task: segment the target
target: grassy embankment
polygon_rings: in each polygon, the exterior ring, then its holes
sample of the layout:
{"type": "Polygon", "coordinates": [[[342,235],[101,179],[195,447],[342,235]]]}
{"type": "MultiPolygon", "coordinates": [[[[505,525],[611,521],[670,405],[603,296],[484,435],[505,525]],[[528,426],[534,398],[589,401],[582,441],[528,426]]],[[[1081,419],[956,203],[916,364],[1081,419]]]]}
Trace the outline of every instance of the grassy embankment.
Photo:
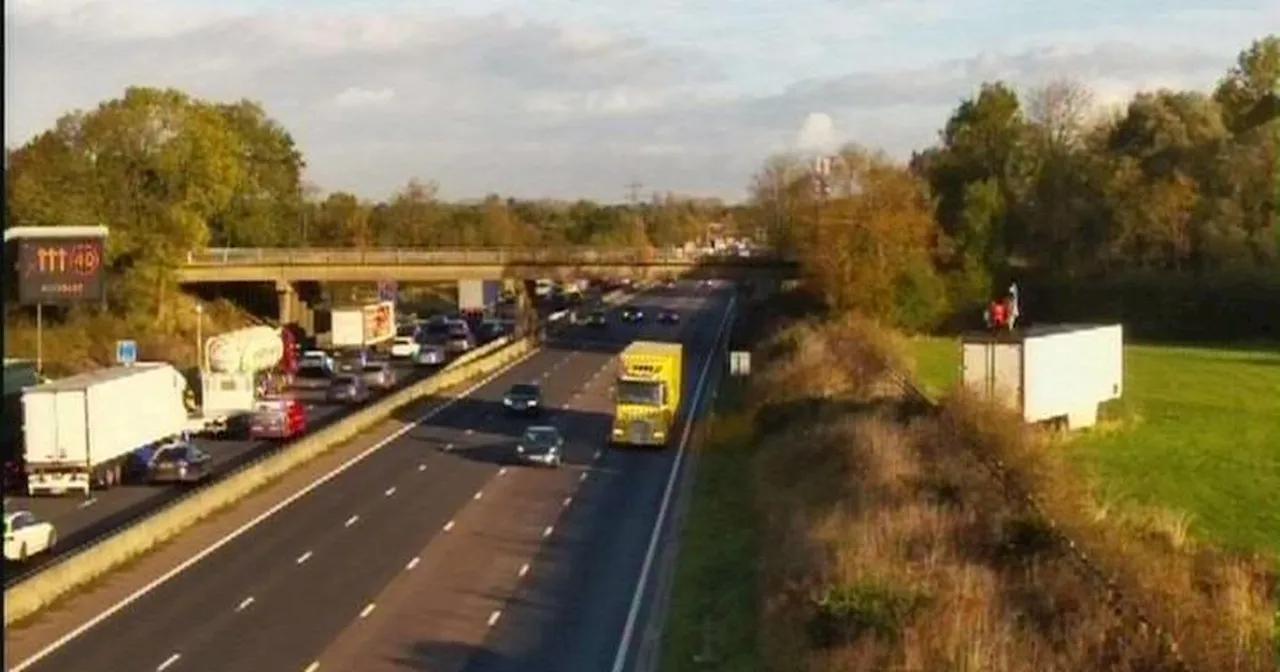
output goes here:
{"type": "MultiPolygon", "coordinates": [[[[197,315],[195,299],[182,294],[171,302],[165,323],[159,323],[154,315],[138,313],[122,316],[114,314],[77,311],[63,319],[46,319],[42,338],[45,376],[56,378],[114,365],[117,340],[136,340],[141,361],[168,361],[184,371],[196,366],[197,315]]],[[[5,323],[4,352],[6,357],[35,359],[37,350],[37,333],[34,316],[10,314],[5,323]]],[[[203,302],[202,336],[206,337],[259,322],[228,301],[203,302]]]]}
{"type": "MultiPolygon", "coordinates": [[[[1237,350],[1140,345],[1126,347],[1125,397],[1099,429],[1071,439],[1063,448],[1070,460],[1095,478],[1101,498],[1108,503],[1123,501],[1156,506],[1169,511],[1171,523],[1187,527],[1194,535],[1239,549],[1267,551],[1280,555],[1280,397],[1280,350],[1237,350]]],[[[959,347],[955,339],[923,338],[910,341],[919,380],[935,396],[953,388],[959,377],[959,347]]]]}
{"type": "MultiPolygon", "coordinates": [[[[959,398],[946,400],[937,415],[910,413],[884,375],[890,369],[910,368],[911,350],[922,350],[920,369],[934,386],[943,386],[933,372],[955,369],[941,347],[916,348],[866,323],[795,326],[757,353],[757,371],[738,407],[721,409],[700,455],[698,483],[683,545],[666,646],[663,670],[1026,670],[1157,669],[1166,659],[1155,638],[1134,634],[1122,649],[1110,633],[1136,630],[1120,620],[1066,550],[1054,542],[1045,521],[1006,498],[974,457],[1000,458],[1017,481],[1036,493],[1049,514],[1159,627],[1169,631],[1193,669],[1266,670],[1274,668],[1274,567],[1266,560],[1228,555],[1198,541],[1177,519],[1125,504],[1099,503],[1068,461],[1085,448],[1066,449],[1022,428],[1002,413],[959,398]]],[[[1142,408],[1141,383],[1130,385],[1132,408],[1142,408]]],[[[1125,441],[1123,432],[1099,432],[1098,441],[1125,441]]],[[[1131,362],[1133,379],[1144,367],[1131,362]]]]}

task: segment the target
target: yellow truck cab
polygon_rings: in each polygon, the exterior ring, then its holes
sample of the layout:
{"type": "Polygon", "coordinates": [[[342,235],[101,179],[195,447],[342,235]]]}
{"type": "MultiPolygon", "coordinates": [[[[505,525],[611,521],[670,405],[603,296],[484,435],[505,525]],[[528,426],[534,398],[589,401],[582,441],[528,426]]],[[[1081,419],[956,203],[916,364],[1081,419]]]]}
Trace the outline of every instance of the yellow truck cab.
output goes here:
{"type": "Polygon", "coordinates": [[[612,430],[612,443],[617,444],[665,447],[674,428],[681,400],[683,369],[683,349],[681,343],[637,341],[630,344],[620,355],[614,399],[615,409],[612,430]]]}

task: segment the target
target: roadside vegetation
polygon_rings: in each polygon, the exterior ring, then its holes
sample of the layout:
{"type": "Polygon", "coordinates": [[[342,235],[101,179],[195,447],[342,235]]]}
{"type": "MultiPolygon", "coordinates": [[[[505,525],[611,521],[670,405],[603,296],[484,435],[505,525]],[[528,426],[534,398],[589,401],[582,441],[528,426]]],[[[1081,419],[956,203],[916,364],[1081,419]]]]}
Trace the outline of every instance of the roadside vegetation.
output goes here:
{"type": "MultiPolygon", "coordinates": [[[[1020,94],[1002,82],[985,83],[948,118],[937,144],[902,164],[863,146],[845,147],[826,176],[814,175],[808,157],[784,155],[769,160],[751,185],[756,224],[802,264],[804,287],[823,307],[760,343],[742,409],[712,419],[707,449],[751,463],[750,515],[710,517],[724,506],[696,499],[722,496],[741,504],[745,493],[698,487],[686,534],[747,535],[757,554],[734,556],[706,539],[682,547],[680,592],[673,600],[665,669],[884,670],[1174,670],[1180,657],[1193,670],[1274,670],[1280,663],[1275,420],[1280,398],[1274,344],[1280,337],[1280,224],[1275,216],[1280,38],[1270,35],[1246,48],[1212,92],[1144,91],[1116,110],[1098,110],[1085,88],[1063,81],[1020,94]],[[1023,312],[1038,322],[1120,322],[1135,342],[1262,343],[1251,352],[1204,347],[1130,346],[1125,399],[1099,428],[1078,437],[1051,436],[1023,426],[1017,417],[956,392],[958,344],[926,335],[981,327],[981,307],[1013,281],[1022,289],[1023,312]],[[751,634],[727,617],[723,642],[758,642],[759,659],[695,663],[688,614],[702,612],[697,625],[723,617],[713,607],[751,602],[757,617],[751,634]],[[916,378],[939,403],[936,409],[903,397],[902,374],[916,378]],[[692,552],[727,558],[719,581],[692,552]],[[728,449],[714,428],[733,427],[728,449]],[[751,576],[756,592],[738,587],[751,576]]],[[[721,459],[698,463],[713,482],[730,472],[721,459]]]]}
{"type": "Polygon", "coordinates": [[[1153,629],[1142,635],[1132,615],[1138,612],[1169,637],[1192,670],[1271,670],[1275,664],[1275,560],[1220,550],[1191,536],[1180,522],[1153,509],[1102,502],[1049,439],[1023,427],[1016,417],[957,395],[945,398],[933,414],[903,396],[896,372],[909,368],[910,342],[866,319],[832,318],[792,325],[756,349],[757,369],[739,407],[724,410],[712,421],[705,456],[717,451],[740,462],[700,458],[699,470],[712,469],[716,482],[734,473],[744,474],[737,491],[714,485],[695,494],[678,586],[694,597],[677,592],[669,628],[711,632],[712,636],[671,635],[665,669],[876,670],[1029,670],[1172,669],[1172,656],[1153,629]],[[1010,495],[983,465],[999,459],[1011,482],[1037,495],[1044,517],[1010,495]],[[1090,567],[1114,581],[1127,609],[1118,614],[1090,567]],[[1090,558],[1087,567],[1053,535],[1064,531],[1090,558]],[[735,645],[758,641],[758,659],[744,660],[735,645]],[[748,607],[758,618],[745,627],[731,612],[748,607]],[[726,504],[750,501],[750,509],[728,516],[726,504]],[[710,642],[710,663],[694,664],[706,640],[710,642]],[[715,504],[697,499],[718,493],[727,498],[715,504]],[[700,559],[684,559],[688,554],[714,548],[700,559]]]}

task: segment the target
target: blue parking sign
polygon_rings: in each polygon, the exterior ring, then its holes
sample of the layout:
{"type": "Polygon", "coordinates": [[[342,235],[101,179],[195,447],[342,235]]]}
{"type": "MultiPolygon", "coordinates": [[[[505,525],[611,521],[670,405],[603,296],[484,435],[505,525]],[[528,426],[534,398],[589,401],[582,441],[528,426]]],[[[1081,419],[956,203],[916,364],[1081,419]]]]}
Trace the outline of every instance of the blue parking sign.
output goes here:
{"type": "Polygon", "coordinates": [[[118,363],[125,366],[131,366],[136,363],[138,354],[136,341],[130,340],[122,340],[117,342],[116,357],[118,363]]]}

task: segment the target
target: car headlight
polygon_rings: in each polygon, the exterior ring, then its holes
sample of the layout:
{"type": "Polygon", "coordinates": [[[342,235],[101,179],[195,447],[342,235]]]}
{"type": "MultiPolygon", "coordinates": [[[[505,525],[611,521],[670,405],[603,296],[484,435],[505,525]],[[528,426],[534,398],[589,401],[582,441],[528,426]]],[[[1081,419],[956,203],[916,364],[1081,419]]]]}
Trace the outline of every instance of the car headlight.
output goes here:
{"type": "Polygon", "coordinates": [[[503,402],[505,406],[511,406],[513,402],[512,401],[512,400],[508,398],[503,398],[503,402]]]}
{"type": "Polygon", "coordinates": [[[529,406],[537,406],[539,402],[535,399],[531,399],[525,403],[529,406]]]}
{"type": "Polygon", "coordinates": [[[525,449],[523,445],[517,445],[517,452],[521,454],[525,452],[525,449]]]}

